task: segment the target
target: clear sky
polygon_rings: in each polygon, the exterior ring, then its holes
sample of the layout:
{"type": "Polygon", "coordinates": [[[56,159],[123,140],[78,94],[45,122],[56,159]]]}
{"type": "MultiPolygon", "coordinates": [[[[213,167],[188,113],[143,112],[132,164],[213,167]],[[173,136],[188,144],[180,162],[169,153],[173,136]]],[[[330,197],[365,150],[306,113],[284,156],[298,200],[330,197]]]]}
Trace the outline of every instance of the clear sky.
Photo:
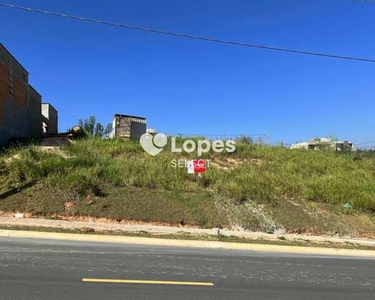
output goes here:
{"type": "MultiPolygon", "coordinates": [[[[77,123],[78,118],[94,115],[104,124],[110,123],[115,113],[147,116],[150,127],[169,133],[210,133],[214,134],[269,133],[273,143],[280,141],[293,142],[334,134],[339,138],[360,142],[375,139],[375,63],[368,63],[315,57],[197,41],[93,24],[0,7],[0,40],[30,73],[29,82],[42,94],[44,102],[50,102],[59,110],[60,130],[63,131],[77,123]]],[[[265,45],[346,55],[375,58],[375,4],[358,3],[351,0],[134,0],[63,0],[2,0],[5,2],[121,23],[265,45]]]]}

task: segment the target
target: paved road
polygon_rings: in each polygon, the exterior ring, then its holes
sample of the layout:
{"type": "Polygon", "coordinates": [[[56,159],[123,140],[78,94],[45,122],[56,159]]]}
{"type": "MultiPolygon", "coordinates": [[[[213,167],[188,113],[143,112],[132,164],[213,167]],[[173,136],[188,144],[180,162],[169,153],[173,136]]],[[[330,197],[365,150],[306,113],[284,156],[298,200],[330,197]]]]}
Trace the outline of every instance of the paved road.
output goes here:
{"type": "Polygon", "coordinates": [[[122,299],[162,300],[207,299],[299,299],[352,299],[375,299],[375,260],[331,257],[296,256],[244,251],[212,250],[163,247],[155,247],[40,240],[0,238],[0,300],[43,300],[80,299],[84,300],[107,299],[113,300],[122,299]],[[215,286],[165,285],[81,282],[83,278],[195,282],[213,283],[215,286]]]}

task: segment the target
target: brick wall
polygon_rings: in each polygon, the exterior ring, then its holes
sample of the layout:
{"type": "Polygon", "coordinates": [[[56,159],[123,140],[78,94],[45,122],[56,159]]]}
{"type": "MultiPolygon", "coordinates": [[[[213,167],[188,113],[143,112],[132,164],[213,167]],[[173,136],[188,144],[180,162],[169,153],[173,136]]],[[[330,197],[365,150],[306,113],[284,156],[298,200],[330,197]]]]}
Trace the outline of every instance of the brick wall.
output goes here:
{"type": "Polygon", "coordinates": [[[7,68],[1,63],[0,64],[0,123],[1,123],[3,119],[4,105],[5,99],[6,101],[9,97],[9,72],[7,68]]]}
{"type": "Polygon", "coordinates": [[[15,138],[30,137],[30,124],[27,107],[28,93],[28,73],[10,53],[0,44],[0,145],[6,144],[10,139],[15,138]]]}

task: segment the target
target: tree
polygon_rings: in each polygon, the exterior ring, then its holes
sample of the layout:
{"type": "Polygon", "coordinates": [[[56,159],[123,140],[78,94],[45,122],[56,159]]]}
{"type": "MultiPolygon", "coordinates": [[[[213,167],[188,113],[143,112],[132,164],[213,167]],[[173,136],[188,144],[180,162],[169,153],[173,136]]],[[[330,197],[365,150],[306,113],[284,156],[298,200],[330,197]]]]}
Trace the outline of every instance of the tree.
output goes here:
{"type": "Polygon", "coordinates": [[[110,135],[113,129],[113,127],[111,123],[109,123],[105,129],[104,132],[104,137],[107,137],[107,139],[110,135]]]}
{"type": "Polygon", "coordinates": [[[112,124],[108,124],[106,128],[100,123],[96,121],[96,117],[95,116],[91,116],[87,119],[79,119],[78,124],[79,122],[79,126],[83,128],[87,135],[98,137],[108,137],[112,130],[112,124]]]}
{"type": "Polygon", "coordinates": [[[104,128],[102,124],[101,123],[97,123],[94,129],[94,131],[93,135],[97,137],[103,137],[104,133],[104,128]]]}

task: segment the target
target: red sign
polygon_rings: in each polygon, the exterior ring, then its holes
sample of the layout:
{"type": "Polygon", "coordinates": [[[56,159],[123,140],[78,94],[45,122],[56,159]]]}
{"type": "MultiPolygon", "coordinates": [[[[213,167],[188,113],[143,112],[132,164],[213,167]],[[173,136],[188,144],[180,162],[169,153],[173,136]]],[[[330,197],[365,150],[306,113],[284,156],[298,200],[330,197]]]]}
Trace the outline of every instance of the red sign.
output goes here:
{"type": "Polygon", "coordinates": [[[188,166],[188,172],[189,174],[198,173],[205,173],[206,171],[206,164],[205,160],[201,159],[199,160],[192,160],[188,161],[187,168],[188,166]]]}

